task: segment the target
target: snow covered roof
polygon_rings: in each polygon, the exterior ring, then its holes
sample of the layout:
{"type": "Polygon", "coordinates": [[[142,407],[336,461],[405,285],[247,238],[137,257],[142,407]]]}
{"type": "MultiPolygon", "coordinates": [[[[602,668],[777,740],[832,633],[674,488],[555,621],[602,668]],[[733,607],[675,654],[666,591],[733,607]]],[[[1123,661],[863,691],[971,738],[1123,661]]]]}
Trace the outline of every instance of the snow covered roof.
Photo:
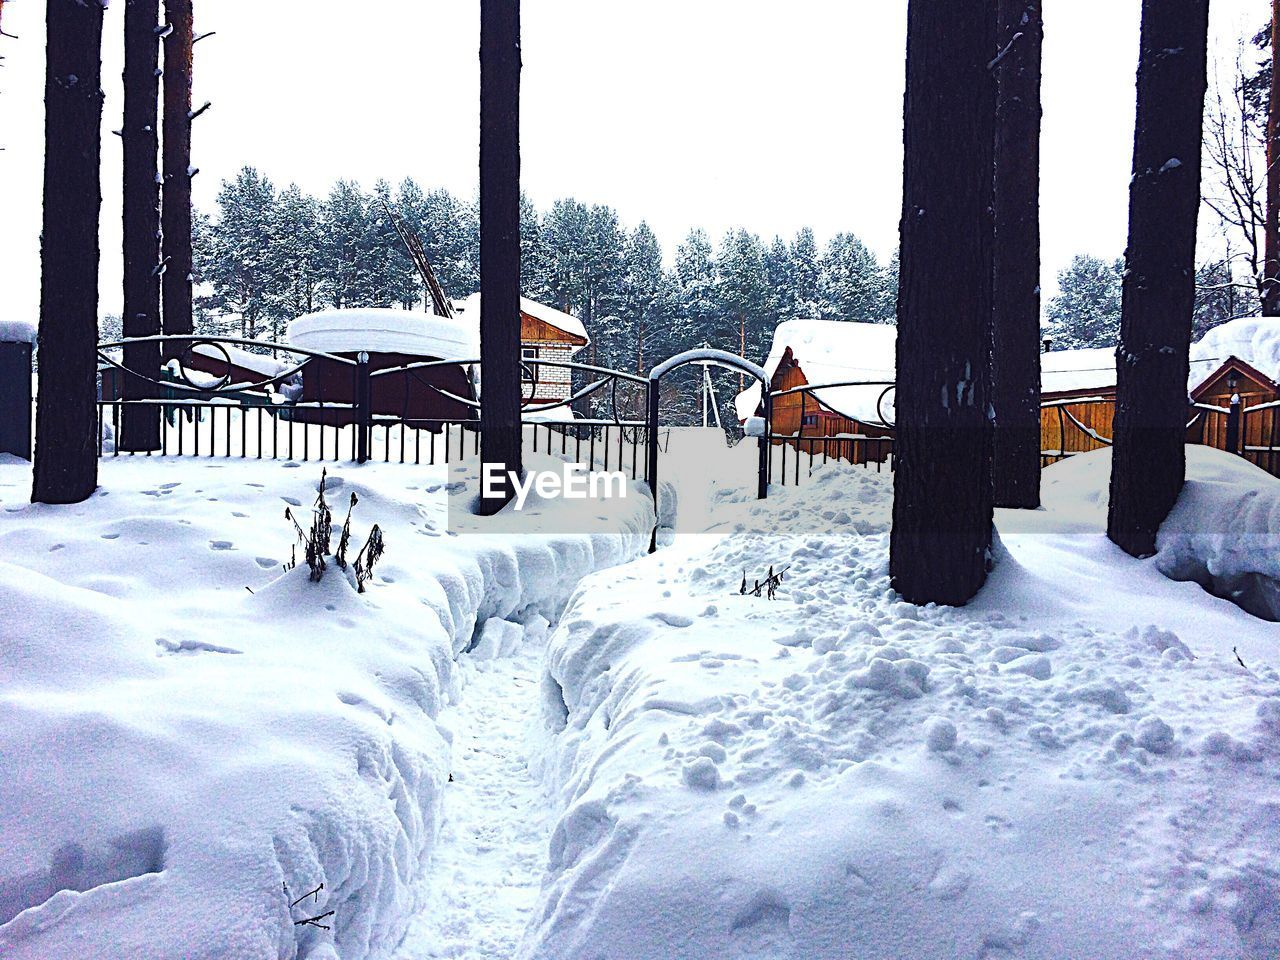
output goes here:
{"type": "MultiPolygon", "coordinates": [[[[810,384],[862,381],[891,382],[896,379],[896,325],[815,319],[784,321],[775,328],[773,343],[764,368],[771,379],[775,376],[788,348],[810,384]]],[[[881,386],[854,386],[815,390],[812,395],[830,409],[846,417],[872,424],[893,416],[891,397],[879,404],[885,388],[881,386]]],[[[735,404],[740,421],[753,416],[760,402],[760,386],[754,385],[736,397],[735,404]]]]}
{"type": "MultiPolygon", "coordinates": [[[[582,321],[567,313],[525,297],[520,298],[520,308],[523,313],[560,330],[565,333],[582,339],[589,345],[590,337],[582,321]]],[[[455,312],[468,323],[478,330],[481,310],[481,295],[476,293],[454,306],[455,312]]]]}
{"type": "Polygon", "coordinates": [[[0,342],[7,343],[35,343],[37,329],[35,324],[26,321],[16,320],[0,320],[0,342]]]}
{"type": "Polygon", "coordinates": [[[1077,393],[1087,391],[1113,390],[1117,383],[1115,347],[1050,351],[1041,355],[1041,370],[1042,394],[1077,393]]]}
{"type": "Polygon", "coordinates": [[[479,352],[477,328],[457,318],[438,317],[427,313],[378,308],[324,310],[301,317],[290,323],[288,341],[300,349],[329,353],[349,353],[363,351],[382,353],[399,353],[445,360],[475,360],[479,352]]]}
{"type": "Polygon", "coordinates": [[[1189,387],[1192,392],[1207,381],[1231,357],[1242,360],[1273,381],[1280,381],[1280,317],[1248,317],[1234,320],[1213,328],[1199,341],[1191,346],[1192,372],[1189,387]]]}
{"type": "Polygon", "coordinates": [[[200,343],[193,348],[193,352],[199,356],[214,361],[214,365],[224,365],[227,358],[235,365],[268,378],[272,378],[292,366],[268,355],[253,353],[243,348],[230,344],[200,343]],[[225,358],[222,351],[226,352],[225,358]]]}

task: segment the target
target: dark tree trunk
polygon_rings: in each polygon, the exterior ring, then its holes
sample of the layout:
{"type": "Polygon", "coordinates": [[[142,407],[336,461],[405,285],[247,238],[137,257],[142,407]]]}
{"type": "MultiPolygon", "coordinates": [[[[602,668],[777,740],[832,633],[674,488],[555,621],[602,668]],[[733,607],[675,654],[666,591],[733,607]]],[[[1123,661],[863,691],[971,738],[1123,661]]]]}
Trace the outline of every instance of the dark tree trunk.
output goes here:
{"type": "Polygon", "coordinates": [[[1195,288],[1195,250],[1201,179],[1201,134],[1206,82],[1208,0],[1143,0],[1141,48],[1137,88],[1137,118],[1130,198],[1130,223],[1123,297],[1121,339],[1117,354],[1118,377],[1108,529],[1110,538],[1133,557],[1154,554],[1157,531],[1175,503],[1184,483],[1189,355],[1195,288]]]}
{"type": "Polygon", "coordinates": [[[1275,56],[1280,38],[1280,0],[1272,0],[1271,49],[1271,80],[1267,129],[1267,164],[1264,275],[1262,290],[1262,311],[1265,316],[1280,316],[1280,57],[1275,56]]]}
{"type": "MultiPolygon", "coordinates": [[[[192,301],[191,108],[192,104],[193,24],[193,0],[165,0],[166,17],[171,30],[164,42],[163,215],[163,322],[165,335],[190,335],[193,331],[192,301]]],[[[185,346],[168,345],[166,351],[169,356],[181,354],[185,346]]]]}
{"type": "Polygon", "coordinates": [[[101,122],[103,101],[101,78],[102,4],[73,0],[47,0],[47,37],[45,155],[43,207],[41,307],[38,348],[43,376],[39,377],[33,494],[33,502],[72,503],[86,500],[97,486],[96,419],[96,354],[98,309],[101,122]]]}
{"type": "Polygon", "coordinates": [[[1040,421],[1040,226],[1039,219],[1041,108],[1041,73],[1043,26],[1040,0],[999,0],[998,45],[1003,52],[997,67],[994,286],[992,389],[996,414],[994,484],[996,506],[1033,509],[1040,505],[1040,421]]]}
{"type": "Polygon", "coordinates": [[[910,0],[908,11],[907,86],[905,106],[905,165],[901,243],[901,282],[898,307],[896,472],[890,572],[895,589],[909,602],[959,605],[969,601],[985,582],[992,531],[992,438],[990,378],[992,303],[993,194],[996,84],[991,62],[997,54],[995,0],[910,0]]]}
{"type": "MultiPolygon", "coordinates": [[[[160,295],[160,188],[157,182],[158,162],[159,38],[157,32],[160,0],[125,0],[124,121],[122,131],[124,150],[123,216],[124,290],[123,337],[152,337],[161,334],[160,295]]],[[[154,450],[160,448],[160,410],[154,406],[125,407],[119,444],[124,451],[154,450]]],[[[124,366],[154,381],[161,367],[158,341],[124,347],[124,366]]],[[[127,399],[154,398],[158,391],[143,379],[126,376],[123,391],[127,399]]]]}
{"type": "Polygon", "coordinates": [[[480,160],[481,362],[483,385],[481,397],[482,463],[500,468],[504,478],[498,497],[481,497],[481,512],[496,513],[514,493],[505,477],[508,470],[522,475],[520,308],[520,198],[519,111],[521,61],[519,0],[481,0],[481,123],[480,160]]]}

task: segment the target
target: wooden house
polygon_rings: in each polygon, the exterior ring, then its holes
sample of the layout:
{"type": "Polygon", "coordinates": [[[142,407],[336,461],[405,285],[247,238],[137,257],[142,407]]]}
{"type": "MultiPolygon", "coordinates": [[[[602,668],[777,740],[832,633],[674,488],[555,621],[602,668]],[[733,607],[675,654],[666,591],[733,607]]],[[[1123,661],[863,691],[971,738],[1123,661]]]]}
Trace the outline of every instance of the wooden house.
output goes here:
{"type": "MultiPolygon", "coordinates": [[[[773,393],[796,390],[773,398],[771,429],[777,443],[791,443],[803,452],[860,463],[885,461],[891,453],[892,393],[885,391],[895,378],[897,329],[895,325],[821,320],[794,320],[782,322],[775,330],[773,345],[764,366],[773,393]],[[841,384],[837,386],[817,386],[810,391],[796,389],[810,385],[841,384]]],[[[740,422],[761,412],[760,386],[756,383],[737,397],[735,403],[740,422]]]]}
{"type": "MultiPolygon", "coordinates": [[[[583,322],[569,314],[523,296],[520,301],[522,357],[527,361],[539,360],[560,363],[568,362],[591,342],[583,322]]],[[[545,363],[527,363],[522,375],[527,385],[524,395],[527,410],[569,399],[572,393],[572,369],[545,363]]],[[[480,295],[476,294],[454,307],[457,316],[478,332],[481,303],[480,295]]],[[[567,406],[554,409],[557,418],[569,419],[572,414],[567,406]]]]}

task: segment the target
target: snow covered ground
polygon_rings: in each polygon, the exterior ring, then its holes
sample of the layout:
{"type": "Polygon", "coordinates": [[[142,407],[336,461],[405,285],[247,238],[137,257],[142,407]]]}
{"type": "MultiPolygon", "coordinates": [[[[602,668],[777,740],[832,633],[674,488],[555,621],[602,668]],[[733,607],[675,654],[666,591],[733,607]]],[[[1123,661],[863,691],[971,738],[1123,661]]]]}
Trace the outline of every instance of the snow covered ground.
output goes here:
{"type": "Polygon", "coordinates": [[[0,460],[0,848],[0,956],[594,960],[693,958],[1274,958],[1280,951],[1280,647],[1280,628],[1217,596],[1268,596],[1280,550],[1276,481],[1224,453],[1191,450],[1191,481],[1151,561],[1132,561],[1104,539],[1106,451],[1046,471],[1044,511],[999,514],[998,565],[986,590],[966,609],[912,608],[893,597],[886,573],[892,475],[832,462],[806,483],[754,500],[755,444],[723,449],[694,429],[673,432],[663,458],[665,549],[644,557],[654,519],[646,496],[556,522],[557,503],[495,536],[459,508],[461,472],[396,465],[330,465],[339,522],[354,490],[356,544],[375,521],[387,532],[388,552],[365,596],[337,569],[315,586],[302,568],[281,576],[292,538],[282,508],[306,512],[320,466],[217,460],[125,459],[103,463],[103,490],[84,506],[29,506],[29,466],[0,460]],[[772,568],[786,571],[776,601],[738,593],[772,568]],[[332,911],[330,932],[297,922],[332,911]]]}
{"type": "MultiPolygon", "coordinates": [[[[681,538],[667,551],[585,581],[550,642],[542,685],[540,772],[560,802],[543,892],[520,956],[550,960],[909,957],[1272,958],[1280,952],[1280,795],[1275,772],[1280,753],[1280,630],[1191,584],[1171,581],[1154,561],[1133,561],[1108,543],[1087,504],[1105,501],[1105,452],[1047,472],[1045,512],[998,517],[1007,529],[990,584],[969,608],[916,608],[899,602],[887,585],[887,538],[891,477],[833,464],[763,505],[736,503],[720,538],[681,538]],[[788,571],[777,601],[738,595],[742,578],[762,578],[770,565],[788,571]]],[[[1192,485],[1181,509],[1195,511],[1204,484],[1232,469],[1217,452],[1191,457],[1192,485]]],[[[1273,524],[1253,546],[1276,553],[1280,532],[1273,524]]],[[[1275,482],[1255,471],[1246,479],[1266,495],[1275,482]]]]}
{"type": "Polygon", "coordinates": [[[399,943],[424,894],[421,885],[437,837],[454,733],[464,745],[475,732],[441,724],[441,710],[460,701],[468,673],[454,662],[475,641],[481,652],[544,632],[581,576],[643,553],[653,525],[652,502],[642,494],[602,506],[595,534],[457,535],[458,507],[447,515],[447,489],[460,475],[402,465],[330,466],[329,499],[340,525],[351,491],[359,494],[353,525],[357,549],[375,521],[384,531],[388,549],[365,595],[338,568],[311,584],[305,564],[284,574],[294,536],[283,515],[287,504],[305,518],[320,476],[319,465],[137,458],[103,462],[99,493],[74,508],[29,505],[30,465],[0,460],[0,696],[0,954],[7,958],[358,958],[384,956],[399,943]],[[298,921],[328,913],[329,931],[298,921]]]}

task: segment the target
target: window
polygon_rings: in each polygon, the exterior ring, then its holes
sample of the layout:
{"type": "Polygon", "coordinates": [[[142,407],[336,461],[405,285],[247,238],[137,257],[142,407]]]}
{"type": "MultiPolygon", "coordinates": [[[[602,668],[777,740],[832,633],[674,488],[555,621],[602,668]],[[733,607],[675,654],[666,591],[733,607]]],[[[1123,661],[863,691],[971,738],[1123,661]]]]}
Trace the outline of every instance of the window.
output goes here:
{"type": "Polygon", "coordinates": [[[538,356],[538,347],[533,347],[523,346],[521,353],[522,358],[521,373],[521,378],[523,382],[532,382],[534,378],[533,368],[524,361],[536,360],[538,356]]]}
{"type": "Polygon", "coordinates": [[[538,347],[526,347],[522,347],[522,358],[528,360],[533,359],[537,359],[538,355],[538,347]]]}
{"type": "Polygon", "coordinates": [[[802,426],[817,426],[819,421],[818,415],[814,414],[803,415],[802,422],[802,426]]]}

